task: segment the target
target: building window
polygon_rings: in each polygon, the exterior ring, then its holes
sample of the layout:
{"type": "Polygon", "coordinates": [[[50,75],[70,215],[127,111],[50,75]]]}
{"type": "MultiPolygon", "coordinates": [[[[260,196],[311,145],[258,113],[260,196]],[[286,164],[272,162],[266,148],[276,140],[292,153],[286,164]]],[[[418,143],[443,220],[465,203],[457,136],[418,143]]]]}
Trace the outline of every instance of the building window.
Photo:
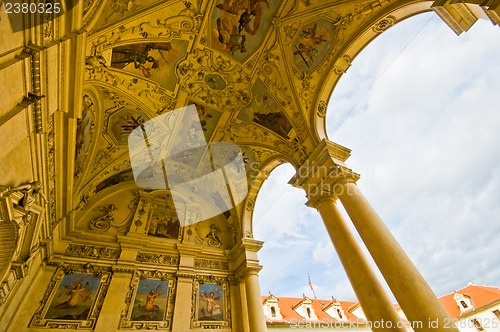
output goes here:
{"type": "Polygon", "coordinates": [[[311,319],[311,312],[310,308],[306,308],[307,314],[309,319],[310,317],[311,319]]]}
{"type": "Polygon", "coordinates": [[[464,300],[461,300],[460,303],[461,304],[463,308],[468,308],[468,306],[464,300]]]}
{"type": "Polygon", "coordinates": [[[481,325],[479,321],[475,319],[472,320],[477,331],[484,331],[484,329],[481,325]]]}
{"type": "Polygon", "coordinates": [[[271,307],[271,315],[272,317],[276,317],[276,312],[275,307],[271,307]]]}
{"type": "Polygon", "coordinates": [[[340,309],[337,309],[337,312],[340,319],[344,318],[343,317],[342,313],[341,313],[340,309]]]}
{"type": "Polygon", "coordinates": [[[497,309],[493,311],[493,312],[498,320],[500,320],[500,310],[497,309]]]}

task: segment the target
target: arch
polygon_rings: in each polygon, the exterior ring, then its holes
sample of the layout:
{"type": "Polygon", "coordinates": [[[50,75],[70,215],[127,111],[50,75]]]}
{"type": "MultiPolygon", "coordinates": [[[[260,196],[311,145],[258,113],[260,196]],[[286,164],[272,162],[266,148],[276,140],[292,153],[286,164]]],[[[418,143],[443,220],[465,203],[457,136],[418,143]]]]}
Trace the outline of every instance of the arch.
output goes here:
{"type": "Polygon", "coordinates": [[[249,189],[248,194],[242,206],[241,213],[241,228],[243,237],[253,237],[253,216],[256,200],[261,187],[272,171],[277,167],[283,164],[288,163],[292,165],[296,170],[298,166],[294,161],[289,159],[282,155],[278,155],[270,158],[262,163],[260,169],[252,170],[248,177],[249,179],[249,189]]]}
{"type": "MultiPolygon", "coordinates": [[[[350,66],[357,55],[371,42],[382,33],[391,27],[400,22],[415,15],[431,11],[439,11],[432,8],[434,1],[420,1],[413,3],[396,3],[387,7],[374,16],[356,32],[351,37],[337,53],[336,59],[319,90],[318,95],[313,108],[314,112],[311,112],[311,122],[312,130],[316,135],[315,139],[319,142],[328,137],[326,130],[326,118],[327,104],[337,84],[342,76],[350,66]]],[[[467,4],[478,5],[478,1],[466,1],[467,4]]],[[[445,22],[452,27],[452,23],[445,22]]]]}

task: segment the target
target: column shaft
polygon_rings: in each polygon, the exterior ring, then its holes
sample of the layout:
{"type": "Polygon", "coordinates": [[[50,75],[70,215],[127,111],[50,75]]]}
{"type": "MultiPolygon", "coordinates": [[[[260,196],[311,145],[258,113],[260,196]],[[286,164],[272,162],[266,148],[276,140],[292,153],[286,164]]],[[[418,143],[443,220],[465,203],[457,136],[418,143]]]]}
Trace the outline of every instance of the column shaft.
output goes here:
{"type": "Polygon", "coordinates": [[[422,329],[415,326],[414,330],[418,332],[441,331],[460,331],[456,328],[449,327],[450,319],[445,310],[427,283],[380,218],[362,194],[357,185],[349,181],[337,182],[336,193],[385,279],[408,319],[422,325],[422,329]],[[434,326],[428,322],[436,322],[434,326]]]}
{"type": "Polygon", "coordinates": [[[242,319],[241,326],[242,324],[242,332],[250,332],[249,318],[248,309],[247,295],[246,294],[245,281],[242,279],[239,280],[238,288],[240,296],[240,299],[242,319]]]}
{"type": "Polygon", "coordinates": [[[330,237],[342,264],[365,314],[368,320],[376,323],[372,329],[374,331],[406,331],[394,307],[376,276],[372,270],[357,241],[340,213],[333,198],[327,198],[320,201],[316,206],[323,220],[330,237]],[[375,328],[380,322],[379,328],[375,328]]]}
{"type": "Polygon", "coordinates": [[[245,273],[245,285],[247,300],[250,331],[255,332],[267,332],[266,321],[263,310],[262,299],[260,291],[260,288],[257,271],[250,270],[245,273]]]}

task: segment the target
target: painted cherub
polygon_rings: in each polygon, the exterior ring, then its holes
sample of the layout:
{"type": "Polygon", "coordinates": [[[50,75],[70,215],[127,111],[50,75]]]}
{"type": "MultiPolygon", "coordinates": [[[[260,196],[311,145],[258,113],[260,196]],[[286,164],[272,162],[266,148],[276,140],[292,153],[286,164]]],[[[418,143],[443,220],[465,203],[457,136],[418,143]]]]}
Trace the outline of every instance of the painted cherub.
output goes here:
{"type": "Polygon", "coordinates": [[[207,309],[209,316],[213,316],[214,311],[218,311],[219,308],[220,310],[220,305],[215,302],[220,299],[220,297],[216,297],[214,293],[215,292],[210,292],[208,297],[204,291],[200,291],[200,296],[202,300],[206,301],[207,305],[206,309],[207,309]]]}
{"type": "Polygon", "coordinates": [[[90,290],[89,285],[90,287],[90,282],[86,282],[85,287],[82,287],[81,281],[80,279],[71,284],[64,287],[69,290],[65,295],[70,297],[68,300],[56,306],[55,308],[62,309],[70,309],[78,305],[80,301],[84,302],[91,298],[88,294],[90,290]]]}

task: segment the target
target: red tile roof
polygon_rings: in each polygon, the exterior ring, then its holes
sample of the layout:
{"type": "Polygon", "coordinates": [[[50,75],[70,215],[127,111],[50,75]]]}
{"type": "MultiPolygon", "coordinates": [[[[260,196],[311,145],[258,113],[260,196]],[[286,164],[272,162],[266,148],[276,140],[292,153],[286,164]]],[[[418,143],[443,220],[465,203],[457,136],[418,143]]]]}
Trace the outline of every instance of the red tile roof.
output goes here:
{"type": "Polygon", "coordinates": [[[455,292],[463,295],[470,298],[472,302],[473,307],[472,309],[463,313],[467,314],[472,310],[476,310],[480,308],[495,302],[500,301],[500,288],[495,287],[481,286],[470,284],[465,287],[454,292],[443,296],[439,298],[446,311],[447,311],[451,318],[457,318],[461,316],[461,312],[459,307],[454,299],[455,292]]]}
{"type": "MultiPolygon", "coordinates": [[[[476,310],[480,308],[496,302],[500,302],[500,288],[484,286],[479,286],[471,284],[455,292],[470,298],[473,306],[472,310],[476,310]]],[[[278,304],[284,320],[272,320],[267,317],[267,323],[283,323],[292,321],[297,322],[305,322],[306,320],[299,315],[293,308],[297,307],[305,298],[278,297],[278,304]]],[[[458,318],[461,314],[460,309],[453,297],[455,293],[451,293],[438,298],[451,318],[458,318]]],[[[315,313],[320,321],[337,321],[324,312],[332,302],[332,300],[322,300],[310,299],[315,313]]],[[[359,302],[343,301],[339,301],[347,319],[352,322],[355,321],[359,323],[359,319],[350,312],[359,306],[359,302]]],[[[262,298],[263,302],[269,297],[263,296],[262,298]]],[[[395,306],[397,310],[401,308],[396,304],[395,306]]]]}
{"type": "MultiPolygon", "coordinates": [[[[272,320],[267,317],[267,322],[291,322],[289,321],[298,322],[306,322],[306,319],[301,317],[293,308],[297,307],[305,298],[277,297],[281,315],[283,316],[283,320],[272,320]]],[[[314,312],[318,318],[319,321],[336,321],[335,318],[331,317],[323,311],[333,300],[326,300],[308,299],[311,301],[314,312]]],[[[348,309],[358,302],[343,301],[339,301],[347,319],[350,321],[355,321],[359,322],[359,319],[348,311],[348,309]]],[[[262,298],[263,302],[269,297],[263,296],[262,298]]]]}

